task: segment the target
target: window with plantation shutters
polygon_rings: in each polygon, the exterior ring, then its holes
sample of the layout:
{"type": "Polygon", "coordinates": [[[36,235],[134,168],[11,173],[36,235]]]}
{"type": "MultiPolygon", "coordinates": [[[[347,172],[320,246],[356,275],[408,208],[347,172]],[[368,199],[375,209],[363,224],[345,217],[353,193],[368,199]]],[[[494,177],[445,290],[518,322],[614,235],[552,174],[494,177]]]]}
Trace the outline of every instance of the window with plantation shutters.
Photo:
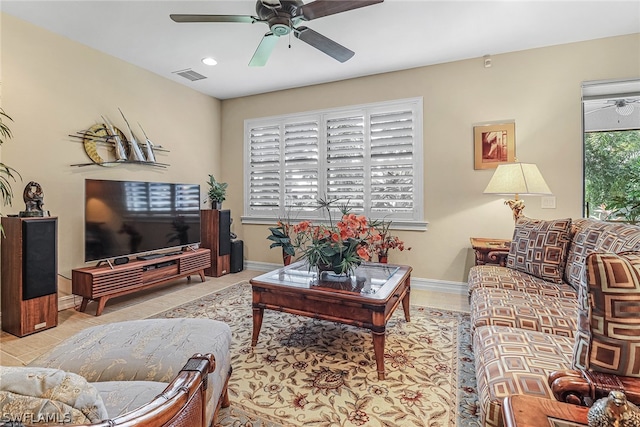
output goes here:
{"type": "Polygon", "coordinates": [[[353,212],[362,213],[372,218],[382,218],[404,223],[409,228],[424,228],[422,193],[422,98],[402,100],[245,121],[245,210],[242,222],[249,223],[269,222],[282,217],[309,218],[321,218],[324,212],[317,210],[318,199],[347,201],[353,212]]]}

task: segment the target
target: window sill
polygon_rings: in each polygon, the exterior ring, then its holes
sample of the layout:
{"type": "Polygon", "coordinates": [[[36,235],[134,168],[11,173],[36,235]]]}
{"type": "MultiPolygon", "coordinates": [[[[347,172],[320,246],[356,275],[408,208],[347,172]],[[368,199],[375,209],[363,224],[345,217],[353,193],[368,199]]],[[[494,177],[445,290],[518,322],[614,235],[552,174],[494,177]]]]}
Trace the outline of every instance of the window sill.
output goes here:
{"type": "MultiPolygon", "coordinates": [[[[390,228],[396,230],[419,231],[427,231],[428,227],[428,221],[409,221],[393,220],[390,228]]],[[[267,217],[251,216],[241,216],[241,224],[256,225],[274,225],[277,221],[277,219],[267,217]]],[[[312,220],[315,222],[323,222],[318,220],[312,220]]]]}

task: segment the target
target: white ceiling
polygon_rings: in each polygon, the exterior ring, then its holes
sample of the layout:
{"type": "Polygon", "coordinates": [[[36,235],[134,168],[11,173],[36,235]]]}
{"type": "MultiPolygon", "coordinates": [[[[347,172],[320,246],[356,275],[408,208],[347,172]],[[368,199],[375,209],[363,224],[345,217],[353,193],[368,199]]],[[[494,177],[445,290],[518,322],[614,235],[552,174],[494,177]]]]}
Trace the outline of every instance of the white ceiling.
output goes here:
{"type": "Polygon", "coordinates": [[[2,11],[217,98],[224,99],[422,66],[540,47],[640,32],[640,0],[612,1],[526,1],[386,0],[382,3],[310,21],[306,25],[356,52],[351,60],[341,63],[295,38],[281,37],[265,67],[251,67],[247,65],[268,26],[262,23],[176,23],[169,19],[169,14],[228,14],[255,15],[255,0],[139,1],[105,0],[61,1],[1,0],[0,7],[2,11]],[[208,78],[192,82],[173,72],[190,68],[208,78]],[[217,59],[218,65],[210,68],[199,61],[208,55],[217,59]]]}

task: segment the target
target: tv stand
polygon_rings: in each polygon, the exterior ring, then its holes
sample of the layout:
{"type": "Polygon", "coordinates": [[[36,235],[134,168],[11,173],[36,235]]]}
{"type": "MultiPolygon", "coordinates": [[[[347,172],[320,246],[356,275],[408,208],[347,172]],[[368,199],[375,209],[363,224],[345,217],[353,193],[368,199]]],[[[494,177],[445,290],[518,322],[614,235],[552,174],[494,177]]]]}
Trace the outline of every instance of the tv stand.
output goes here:
{"type": "Polygon", "coordinates": [[[131,293],[185,277],[189,280],[191,275],[198,274],[204,283],[205,279],[204,270],[211,267],[211,250],[202,248],[192,251],[168,256],[164,254],[157,258],[142,260],[138,259],[122,265],[87,267],[72,270],[72,293],[83,298],[79,311],[85,312],[89,301],[93,300],[97,301],[96,317],[101,315],[107,301],[111,298],[131,293]]]}
{"type": "Polygon", "coordinates": [[[156,254],[149,254],[145,255],[137,256],[136,260],[141,260],[145,261],[150,260],[161,258],[165,256],[165,254],[161,254],[160,253],[156,254]]]}

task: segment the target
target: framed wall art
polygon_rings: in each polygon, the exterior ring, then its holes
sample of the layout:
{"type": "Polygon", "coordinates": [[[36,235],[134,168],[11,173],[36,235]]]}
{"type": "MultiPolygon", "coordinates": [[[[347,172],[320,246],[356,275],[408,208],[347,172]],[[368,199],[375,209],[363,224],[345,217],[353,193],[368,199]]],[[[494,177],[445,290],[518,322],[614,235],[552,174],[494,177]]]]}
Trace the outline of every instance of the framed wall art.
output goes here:
{"type": "Polygon", "coordinates": [[[506,123],[474,126],[474,169],[495,169],[499,164],[513,162],[515,161],[515,122],[506,123]]]}

